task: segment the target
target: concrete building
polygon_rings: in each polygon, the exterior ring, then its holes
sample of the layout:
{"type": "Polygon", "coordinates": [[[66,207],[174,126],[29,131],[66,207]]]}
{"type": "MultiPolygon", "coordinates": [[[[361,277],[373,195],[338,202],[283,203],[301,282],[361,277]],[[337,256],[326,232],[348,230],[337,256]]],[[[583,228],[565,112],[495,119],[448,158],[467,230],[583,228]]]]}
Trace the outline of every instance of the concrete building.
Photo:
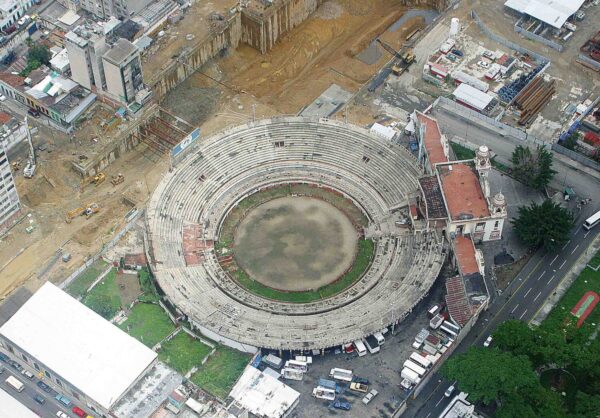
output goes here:
{"type": "Polygon", "coordinates": [[[20,210],[20,203],[11,169],[3,142],[0,146],[0,228],[11,220],[20,210]]]}
{"type": "Polygon", "coordinates": [[[41,377],[43,381],[84,409],[91,411],[91,415],[104,417],[112,415],[111,411],[137,383],[141,381],[157,362],[157,354],[109,322],[48,281],[0,328],[0,344],[10,357],[17,359],[28,370],[41,377]]]}
{"type": "Polygon", "coordinates": [[[144,88],[143,78],[141,66],[140,52],[138,48],[126,39],[121,38],[113,45],[111,49],[104,54],[103,59],[104,72],[106,80],[106,92],[112,99],[124,104],[128,104],[133,102],[137,93],[144,88]]]}
{"type": "Polygon", "coordinates": [[[507,7],[521,14],[530,16],[556,29],[560,29],[570,17],[578,11],[586,0],[508,0],[503,4],[507,7]]]}
{"type": "Polygon", "coordinates": [[[26,10],[30,8],[33,4],[33,0],[0,0],[0,30],[4,31],[6,29],[17,22],[19,18],[25,14],[26,10]]]}
{"type": "Polygon", "coordinates": [[[139,12],[151,3],[154,0],[73,0],[63,0],[66,1],[79,1],[79,7],[91,13],[100,18],[105,19],[111,16],[119,18],[127,18],[139,12]]]}
{"type": "MultiPolygon", "coordinates": [[[[24,405],[4,390],[4,389],[0,389],[0,417],[21,418],[38,418],[39,416],[24,405]]],[[[2,377],[6,378],[3,373],[2,377]]]]}
{"type": "Polygon", "coordinates": [[[101,29],[97,27],[79,26],[65,35],[65,44],[67,51],[71,71],[72,79],[79,84],[87,89],[91,90],[95,87],[96,91],[102,91],[106,89],[106,84],[102,62],[102,56],[109,48],[106,42],[106,37],[101,29]]]}

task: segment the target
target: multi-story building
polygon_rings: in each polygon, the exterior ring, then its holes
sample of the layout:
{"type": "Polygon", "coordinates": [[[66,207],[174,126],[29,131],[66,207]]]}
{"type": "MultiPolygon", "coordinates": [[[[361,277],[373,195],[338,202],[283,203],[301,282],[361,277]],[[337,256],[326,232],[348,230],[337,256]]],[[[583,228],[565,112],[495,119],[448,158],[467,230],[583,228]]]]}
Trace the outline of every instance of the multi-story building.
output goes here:
{"type": "Polygon", "coordinates": [[[27,9],[33,5],[33,0],[0,0],[0,30],[4,31],[6,29],[17,22],[20,17],[24,15],[27,9]]]}
{"type": "Polygon", "coordinates": [[[140,50],[133,44],[125,39],[121,38],[104,54],[103,58],[104,72],[106,80],[106,92],[112,99],[124,104],[132,103],[135,99],[136,93],[144,88],[143,78],[141,66],[140,50]]]}
{"type": "Polygon", "coordinates": [[[12,217],[20,211],[20,203],[10,165],[3,144],[0,144],[0,228],[12,219],[12,217]]]}
{"type": "Polygon", "coordinates": [[[109,48],[106,42],[106,37],[100,28],[93,26],[88,27],[84,26],[79,26],[65,35],[65,45],[67,50],[71,71],[72,79],[82,86],[90,90],[94,89],[101,92],[105,89],[106,84],[102,62],[102,56],[109,48]]]}
{"type": "MultiPolygon", "coordinates": [[[[112,16],[119,18],[127,18],[143,9],[150,4],[154,0],[81,0],[79,3],[79,7],[93,14],[102,19],[106,19],[112,16]]],[[[70,2],[74,0],[66,0],[70,2]]]]}

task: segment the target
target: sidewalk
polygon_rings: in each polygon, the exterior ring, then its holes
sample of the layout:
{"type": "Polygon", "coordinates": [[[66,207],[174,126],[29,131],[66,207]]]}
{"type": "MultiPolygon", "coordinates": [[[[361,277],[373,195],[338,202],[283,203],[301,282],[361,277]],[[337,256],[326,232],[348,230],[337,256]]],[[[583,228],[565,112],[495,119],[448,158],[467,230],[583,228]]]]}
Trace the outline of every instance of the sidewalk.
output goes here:
{"type": "Polygon", "coordinates": [[[553,294],[549,296],[530,322],[530,324],[536,326],[540,325],[559,301],[586,266],[591,259],[600,248],[600,235],[598,235],[586,249],[581,254],[569,271],[558,284],[553,294]]]}

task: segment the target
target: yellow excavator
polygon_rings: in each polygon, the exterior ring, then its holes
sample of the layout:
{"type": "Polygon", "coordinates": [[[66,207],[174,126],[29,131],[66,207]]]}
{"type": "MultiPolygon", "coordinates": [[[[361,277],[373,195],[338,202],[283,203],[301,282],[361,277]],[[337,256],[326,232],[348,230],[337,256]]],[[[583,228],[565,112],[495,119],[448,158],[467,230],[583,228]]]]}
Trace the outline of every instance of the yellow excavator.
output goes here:
{"type": "Polygon", "coordinates": [[[104,182],[106,178],[105,172],[101,172],[97,174],[98,175],[85,177],[81,182],[81,190],[83,193],[85,186],[92,183],[97,186],[104,182]]]}
{"type": "Polygon", "coordinates": [[[95,203],[92,203],[85,207],[79,207],[73,210],[66,213],[65,219],[66,223],[70,223],[76,217],[85,215],[88,220],[89,218],[100,210],[99,206],[95,203]]]}

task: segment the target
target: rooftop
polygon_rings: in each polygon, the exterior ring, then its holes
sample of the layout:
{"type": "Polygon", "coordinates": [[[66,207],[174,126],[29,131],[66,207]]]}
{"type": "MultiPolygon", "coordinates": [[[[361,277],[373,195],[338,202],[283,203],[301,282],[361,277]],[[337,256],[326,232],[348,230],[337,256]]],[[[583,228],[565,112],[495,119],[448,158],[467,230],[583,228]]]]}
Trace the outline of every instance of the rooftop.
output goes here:
{"type": "Polygon", "coordinates": [[[103,58],[108,60],[114,64],[119,65],[131,55],[139,52],[136,46],[126,39],[120,38],[103,56],[103,58]]]}
{"type": "Polygon", "coordinates": [[[507,0],[504,4],[505,6],[521,13],[526,14],[535,18],[556,28],[561,28],[570,16],[577,12],[583,4],[585,0],[507,0]]]}
{"type": "Polygon", "coordinates": [[[462,275],[466,275],[479,272],[478,264],[475,255],[475,248],[473,243],[470,238],[459,234],[454,240],[454,251],[459,266],[459,270],[462,275]]]}
{"type": "Polygon", "coordinates": [[[446,200],[448,209],[452,220],[458,220],[477,219],[490,216],[490,214],[487,201],[484,196],[477,175],[473,169],[466,164],[459,163],[438,167],[442,184],[443,192],[446,200]]]}
{"type": "Polygon", "coordinates": [[[17,418],[38,418],[38,415],[33,412],[20,402],[8,393],[2,388],[0,388],[0,416],[4,417],[17,418]]]}
{"type": "Polygon", "coordinates": [[[470,85],[466,83],[461,83],[455,90],[452,95],[458,100],[476,109],[480,110],[484,110],[492,101],[493,97],[470,85]]]}
{"type": "Polygon", "coordinates": [[[28,353],[105,408],[109,409],[126,393],[128,389],[149,366],[156,360],[157,354],[91,310],[51,283],[47,282],[0,328],[0,334],[28,353]]]}
{"type": "Polygon", "coordinates": [[[297,401],[300,395],[297,391],[293,389],[269,375],[265,374],[252,366],[248,365],[229,395],[241,406],[253,414],[257,416],[268,418],[278,418],[283,416],[297,401]]]}
{"type": "Polygon", "coordinates": [[[471,306],[468,299],[463,279],[459,275],[451,278],[446,279],[446,297],[445,297],[449,313],[453,321],[460,325],[462,328],[472,316],[471,306]]]}
{"type": "Polygon", "coordinates": [[[425,199],[427,206],[427,216],[431,219],[447,218],[447,212],[445,206],[441,189],[437,176],[420,177],[419,182],[424,194],[425,199]]]}
{"type": "Polygon", "coordinates": [[[448,160],[442,141],[442,135],[436,120],[419,112],[416,112],[418,120],[425,130],[424,135],[425,148],[432,168],[435,164],[449,161],[448,160]]]}

